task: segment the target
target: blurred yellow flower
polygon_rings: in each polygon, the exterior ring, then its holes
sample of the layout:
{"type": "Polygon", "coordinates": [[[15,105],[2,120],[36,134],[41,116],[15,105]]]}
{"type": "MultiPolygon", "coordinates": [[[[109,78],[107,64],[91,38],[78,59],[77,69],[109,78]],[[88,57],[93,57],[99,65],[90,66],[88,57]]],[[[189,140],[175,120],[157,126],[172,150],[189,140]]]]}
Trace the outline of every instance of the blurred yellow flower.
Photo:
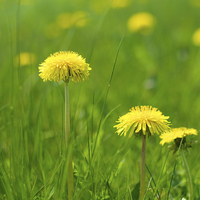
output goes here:
{"type": "Polygon", "coordinates": [[[74,52],[70,51],[61,51],[53,54],[48,57],[44,62],[40,64],[39,70],[40,74],[39,75],[43,80],[44,81],[51,80],[58,81],[60,82],[61,80],[66,81],[70,78],[72,78],[72,81],[76,82],[80,82],[85,80],[88,78],[89,74],[89,70],[91,70],[91,69],[87,63],[86,63],[84,58],[80,55],[74,52]]]}
{"type": "Polygon", "coordinates": [[[89,15],[85,12],[81,11],[76,11],[78,12],[70,13],[62,13],[57,16],[57,20],[56,21],[57,23],[62,29],[71,28],[72,26],[81,27],[85,26],[88,22],[89,18],[87,16],[89,15]]]}
{"type": "Polygon", "coordinates": [[[78,12],[71,13],[67,12],[59,14],[56,19],[56,20],[49,24],[45,27],[45,34],[49,39],[57,37],[63,32],[63,29],[67,29],[72,27],[75,26],[78,28],[80,28],[86,26],[89,22],[89,20],[88,13],[81,11],[76,11],[78,12]]]}
{"type": "Polygon", "coordinates": [[[117,122],[120,123],[116,125],[113,127],[117,128],[116,134],[117,133],[122,136],[122,135],[126,136],[130,129],[129,138],[133,135],[134,132],[140,134],[146,135],[147,132],[149,136],[154,135],[154,133],[155,133],[159,134],[160,132],[167,131],[171,128],[169,127],[170,123],[166,120],[170,117],[162,115],[162,113],[156,108],[152,108],[152,106],[138,106],[131,108],[129,113],[126,114],[121,117],[120,116],[117,122]]]}
{"type": "Polygon", "coordinates": [[[192,128],[189,129],[184,127],[179,127],[181,128],[173,128],[168,132],[166,132],[160,135],[161,140],[162,139],[160,143],[162,145],[164,145],[164,143],[170,143],[177,139],[181,139],[189,135],[197,135],[197,130],[192,128]]]}
{"type": "Polygon", "coordinates": [[[193,44],[197,46],[200,46],[200,28],[198,28],[194,33],[192,37],[193,44]]]}
{"type": "Polygon", "coordinates": [[[14,60],[15,66],[18,66],[19,63],[21,67],[24,66],[32,64],[35,64],[37,59],[36,58],[35,54],[28,52],[21,52],[20,54],[16,56],[14,60]]]}
{"type": "Polygon", "coordinates": [[[111,4],[111,8],[123,8],[127,7],[130,3],[130,0],[113,0],[111,4]]]}
{"type": "Polygon", "coordinates": [[[140,32],[142,34],[147,35],[151,33],[156,23],[156,19],[152,14],[145,12],[141,12],[133,15],[128,19],[127,26],[129,30],[129,31],[134,32],[140,32]]]}
{"type": "Polygon", "coordinates": [[[59,28],[67,29],[65,28],[70,28],[72,26],[71,17],[71,13],[69,13],[65,12],[67,13],[62,13],[58,15],[56,20],[57,24],[61,27],[59,28]]]}
{"type": "Polygon", "coordinates": [[[88,14],[86,12],[80,11],[78,11],[72,14],[72,20],[74,23],[76,27],[83,27],[88,23],[89,17],[88,19],[88,14]]]}

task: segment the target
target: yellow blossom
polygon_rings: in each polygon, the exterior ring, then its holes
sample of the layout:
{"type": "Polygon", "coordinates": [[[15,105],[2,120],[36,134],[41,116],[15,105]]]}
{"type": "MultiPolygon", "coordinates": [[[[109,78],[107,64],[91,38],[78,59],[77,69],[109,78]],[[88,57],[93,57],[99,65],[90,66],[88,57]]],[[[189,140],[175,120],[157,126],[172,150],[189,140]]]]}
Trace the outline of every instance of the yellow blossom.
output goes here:
{"type": "Polygon", "coordinates": [[[71,28],[73,26],[80,27],[84,27],[88,22],[88,14],[86,12],[80,11],[76,11],[78,12],[70,13],[62,13],[57,16],[57,18],[56,22],[59,26],[60,28],[64,29],[71,28]]]}
{"type": "Polygon", "coordinates": [[[74,12],[72,15],[72,20],[74,23],[76,27],[84,27],[88,22],[88,18],[89,20],[88,15],[86,12],[80,11],[76,11],[78,12],[74,12]]]}
{"type": "Polygon", "coordinates": [[[151,14],[147,12],[141,12],[136,14],[135,14],[130,17],[127,23],[127,25],[128,29],[132,32],[139,32],[145,35],[148,35],[153,29],[156,23],[156,18],[151,14]]]}
{"type": "Polygon", "coordinates": [[[28,52],[21,52],[20,54],[15,57],[14,62],[17,67],[19,63],[21,67],[24,66],[32,64],[35,64],[36,60],[36,58],[35,54],[28,52]]]}
{"type": "Polygon", "coordinates": [[[72,27],[73,23],[71,21],[71,13],[69,13],[65,12],[67,13],[62,13],[57,16],[57,18],[56,22],[59,26],[60,28],[64,29],[72,27]]]}
{"type": "Polygon", "coordinates": [[[162,139],[160,143],[162,145],[164,145],[164,143],[170,143],[177,139],[181,139],[189,135],[197,135],[197,130],[192,128],[189,129],[184,127],[179,127],[181,128],[173,128],[168,132],[163,133],[160,137],[162,139]]]}
{"type": "Polygon", "coordinates": [[[91,69],[87,63],[86,63],[84,58],[80,55],[74,52],[70,51],[61,51],[53,54],[48,57],[44,62],[40,64],[39,70],[40,74],[39,75],[43,80],[44,81],[51,80],[58,81],[60,82],[61,80],[66,81],[70,78],[72,78],[72,81],[76,82],[80,82],[86,80],[88,80],[87,79],[89,75],[89,70],[91,70],[91,69]]]}
{"type": "Polygon", "coordinates": [[[129,139],[133,134],[134,133],[139,133],[145,135],[148,133],[148,135],[152,135],[155,133],[159,134],[160,132],[167,131],[171,128],[169,127],[170,123],[166,120],[170,117],[162,115],[162,113],[156,108],[152,108],[152,106],[137,106],[130,109],[130,112],[120,117],[119,118],[117,122],[120,124],[113,126],[117,128],[116,134],[117,133],[122,136],[122,135],[126,136],[126,135],[129,131],[129,139]]]}
{"type": "Polygon", "coordinates": [[[193,44],[197,46],[200,46],[200,28],[198,28],[194,33],[192,37],[193,44]]]}

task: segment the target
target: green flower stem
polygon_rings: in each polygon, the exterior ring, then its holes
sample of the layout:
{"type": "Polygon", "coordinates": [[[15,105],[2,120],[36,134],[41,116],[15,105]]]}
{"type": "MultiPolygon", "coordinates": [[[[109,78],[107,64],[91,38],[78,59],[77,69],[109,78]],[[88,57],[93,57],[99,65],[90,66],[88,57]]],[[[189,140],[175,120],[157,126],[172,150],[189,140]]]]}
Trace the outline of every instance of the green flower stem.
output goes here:
{"type": "Polygon", "coordinates": [[[189,200],[193,200],[194,199],[193,196],[193,188],[192,179],[190,173],[189,167],[188,166],[187,161],[184,154],[184,150],[182,149],[180,150],[182,158],[184,164],[185,170],[187,176],[189,189],[189,195],[190,193],[189,198],[189,200]]]}
{"type": "Polygon", "coordinates": [[[143,200],[145,195],[145,156],[146,140],[146,135],[143,134],[142,146],[142,150],[141,165],[141,171],[140,186],[140,195],[139,200],[143,200]]]}
{"type": "MultiPolygon", "coordinates": [[[[66,144],[67,148],[70,140],[70,122],[69,105],[69,88],[68,84],[69,82],[69,78],[65,83],[65,130],[66,144]]],[[[67,179],[68,187],[68,200],[71,200],[73,198],[74,186],[73,172],[72,159],[72,155],[70,154],[69,162],[68,167],[68,175],[67,179]]]]}

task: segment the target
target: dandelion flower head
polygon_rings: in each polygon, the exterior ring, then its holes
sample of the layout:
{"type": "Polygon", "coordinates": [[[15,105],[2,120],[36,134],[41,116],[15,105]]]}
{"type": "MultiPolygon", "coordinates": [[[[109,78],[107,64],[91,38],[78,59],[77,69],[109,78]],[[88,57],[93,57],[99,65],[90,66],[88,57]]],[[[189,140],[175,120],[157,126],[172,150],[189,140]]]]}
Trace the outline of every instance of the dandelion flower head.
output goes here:
{"type": "Polygon", "coordinates": [[[129,138],[135,133],[146,135],[147,132],[149,136],[154,134],[155,133],[159,134],[161,132],[167,131],[171,128],[169,127],[170,123],[166,120],[170,117],[162,115],[162,113],[156,108],[154,108],[150,106],[137,106],[130,109],[130,112],[120,117],[119,118],[117,122],[119,123],[113,127],[117,128],[116,134],[117,132],[120,136],[124,135],[125,137],[128,132],[129,132],[129,138]]]}
{"type": "Polygon", "coordinates": [[[162,139],[160,143],[162,145],[164,145],[164,143],[170,143],[177,139],[181,139],[189,135],[197,135],[197,130],[192,128],[181,127],[179,128],[173,128],[168,132],[166,132],[160,135],[161,140],[162,139]]]}
{"type": "Polygon", "coordinates": [[[60,82],[61,80],[66,81],[70,78],[75,82],[80,82],[88,79],[89,74],[89,70],[91,70],[91,69],[87,63],[86,63],[84,58],[80,55],[74,52],[70,51],[61,51],[53,54],[48,57],[44,62],[40,64],[39,70],[40,74],[39,75],[43,80],[44,81],[51,80],[58,81],[60,82]]]}
{"type": "Polygon", "coordinates": [[[147,35],[150,34],[154,27],[156,23],[156,18],[150,13],[145,12],[142,12],[135,14],[130,17],[127,23],[127,28],[128,26],[129,31],[134,32],[139,32],[143,34],[143,35],[147,35]]]}

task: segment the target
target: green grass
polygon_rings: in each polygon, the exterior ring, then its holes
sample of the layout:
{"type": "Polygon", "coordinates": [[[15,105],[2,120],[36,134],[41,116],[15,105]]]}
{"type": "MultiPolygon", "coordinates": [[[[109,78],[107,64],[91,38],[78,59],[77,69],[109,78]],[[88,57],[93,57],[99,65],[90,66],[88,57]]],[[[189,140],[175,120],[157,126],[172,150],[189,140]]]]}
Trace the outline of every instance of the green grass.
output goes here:
{"type": "MultiPolygon", "coordinates": [[[[130,6],[119,9],[113,9],[107,1],[100,0],[97,7],[94,0],[68,1],[59,0],[29,1],[4,0],[0,2],[0,39],[1,43],[0,52],[1,63],[0,86],[0,199],[5,200],[49,199],[54,200],[67,199],[67,169],[70,153],[73,159],[75,186],[74,200],[103,199],[137,199],[139,191],[141,152],[142,139],[138,137],[127,138],[118,136],[115,132],[114,126],[118,117],[128,112],[131,107],[139,105],[150,105],[159,109],[164,115],[169,116],[173,128],[182,126],[199,130],[200,103],[200,49],[192,43],[192,36],[195,30],[199,27],[200,7],[192,5],[193,0],[161,1],[154,0],[140,1],[130,1],[130,6]],[[38,65],[51,54],[61,50],[72,50],[84,56],[92,69],[88,81],[83,83],[69,83],[71,129],[73,137],[73,142],[66,152],[64,129],[64,84],[56,82],[43,82],[38,75],[38,65]],[[146,36],[139,33],[130,33],[127,29],[127,20],[132,14],[143,11],[150,12],[156,17],[157,23],[152,33],[146,36]],[[80,10],[86,12],[89,20],[87,24],[81,28],[73,26],[63,30],[49,28],[60,13],[67,12],[73,13],[80,10]],[[20,61],[16,62],[16,56],[21,52],[32,52],[36,57],[36,61],[20,68],[20,61]],[[150,89],[144,85],[149,80],[156,84],[150,89]]],[[[168,151],[167,144],[163,147],[159,145],[160,138],[156,135],[147,139],[146,154],[146,199],[188,199],[189,191],[187,177],[181,157],[168,151]]],[[[193,184],[194,199],[200,198],[199,143],[185,153],[193,184]]],[[[199,136],[191,137],[194,140],[199,140],[199,136]]]]}

